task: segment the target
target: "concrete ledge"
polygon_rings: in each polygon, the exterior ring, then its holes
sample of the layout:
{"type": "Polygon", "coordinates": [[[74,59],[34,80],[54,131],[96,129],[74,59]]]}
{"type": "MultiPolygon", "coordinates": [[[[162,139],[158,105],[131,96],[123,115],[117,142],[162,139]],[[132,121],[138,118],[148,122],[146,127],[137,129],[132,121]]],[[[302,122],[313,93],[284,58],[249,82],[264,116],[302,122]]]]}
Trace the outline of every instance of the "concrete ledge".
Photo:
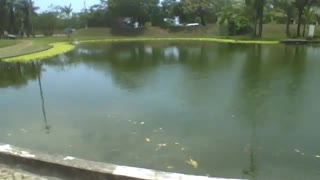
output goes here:
{"type": "Polygon", "coordinates": [[[314,44],[319,44],[320,42],[320,41],[314,40],[298,39],[287,39],[280,41],[280,42],[287,45],[299,45],[314,44]]]}
{"type": "Polygon", "coordinates": [[[111,164],[89,161],[69,156],[51,155],[20,148],[5,144],[0,144],[0,163],[13,167],[18,167],[26,171],[43,176],[56,177],[63,179],[83,179],[106,180],[104,179],[113,180],[113,179],[120,180],[169,180],[173,179],[184,180],[241,180],[239,179],[216,178],[203,176],[197,176],[174,173],[163,172],[147,169],[115,165],[111,164]]]}

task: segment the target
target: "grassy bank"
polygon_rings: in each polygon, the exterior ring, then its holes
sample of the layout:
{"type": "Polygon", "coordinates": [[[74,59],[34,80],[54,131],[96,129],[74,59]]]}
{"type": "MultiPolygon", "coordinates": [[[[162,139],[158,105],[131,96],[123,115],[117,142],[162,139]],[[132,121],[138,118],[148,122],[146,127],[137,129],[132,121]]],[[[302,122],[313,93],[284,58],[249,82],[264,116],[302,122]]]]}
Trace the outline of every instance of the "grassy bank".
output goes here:
{"type": "MultiPolygon", "coordinates": [[[[78,40],[85,39],[98,39],[102,37],[106,38],[123,37],[134,37],[157,38],[163,37],[178,38],[188,38],[192,37],[205,38],[233,39],[240,40],[252,40],[252,35],[229,36],[221,35],[219,32],[219,27],[214,24],[210,24],[205,27],[185,28],[171,29],[167,29],[156,27],[150,27],[146,29],[140,31],[119,33],[113,31],[109,28],[91,28],[83,30],[80,30],[75,33],[74,37],[80,39],[78,40]]],[[[285,32],[285,25],[281,24],[265,24],[263,31],[263,37],[259,41],[278,41],[287,38],[285,32]]],[[[296,33],[296,25],[290,25],[290,31],[293,37],[296,33]]],[[[316,27],[315,35],[320,37],[320,26],[316,27]]]]}
{"type": "Polygon", "coordinates": [[[20,41],[14,40],[12,40],[0,39],[0,48],[2,48],[14,45],[18,43],[20,41]]]}
{"type": "MultiPolygon", "coordinates": [[[[182,41],[204,41],[224,43],[258,44],[275,44],[279,42],[279,40],[285,39],[285,25],[269,24],[264,26],[264,35],[262,39],[254,40],[248,35],[227,37],[219,35],[217,25],[209,25],[204,27],[173,29],[166,29],[155,27],[131,31],[126,31],[121,33],[116,32],[109,28],[91,28],[79,30],[73,34],[69,40],[66,36],[44,37],[32,39],[14,40],[0,40],[0,47],[2,43],[2,48],[0,48],[0,59],[7,61],[28,61],[36,59],[43,59],[72,50],[75,47],[67,43],[68,42],[76,41],[81,43],[88,42],[97,42],[102,41],[106,42],[117,41],[156,41],[160,40],[173,41],[177,40],[182,41]],[[63,42],[65,43],[58,43],[63,42]]],[[[320,36],[320,27],[316,27],[316,35],[320,36]]],[[[296,27],[292,25],[291,28],[292,34],[296,27]]]]}
{"type": "Polygon", "coordinates": [[[39,52],[27,54],[25,55],[7,58],[3,59],[3,61],[10,62],[25,62],[35,60],[39,60],[48,58],[53,57],[57,55],[71,51],[76,47],[67,42],[55,42],[57,43],[52,43],[47,46],[51,47],[49,48],[39,52]]]}

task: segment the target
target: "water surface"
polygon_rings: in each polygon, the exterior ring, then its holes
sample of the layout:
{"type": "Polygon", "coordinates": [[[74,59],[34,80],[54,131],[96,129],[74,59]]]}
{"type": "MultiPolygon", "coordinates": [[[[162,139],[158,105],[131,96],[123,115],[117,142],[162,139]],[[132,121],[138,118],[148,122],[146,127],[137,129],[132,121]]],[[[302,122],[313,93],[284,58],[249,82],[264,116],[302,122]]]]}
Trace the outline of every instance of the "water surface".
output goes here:
{"type": "Polygon", "coordinates": [[[315,157],[320,153],[319,135],[320,93],[320,47],[315,47],[278,45],[274,46],[224,44],[189,42],[123,42],[121,43],[100,43],[79,45],[73,52],[43,61],[28,63],[0,63],[0,142],[57,154],[71,155],[87,159],[123,165],[135,166],[175,172],[233,178],[268,179],[320,179],[320,159],[315,157]],[[194,168],[184,161],[191,159],[198,161],[200,167],[194,168]]]}

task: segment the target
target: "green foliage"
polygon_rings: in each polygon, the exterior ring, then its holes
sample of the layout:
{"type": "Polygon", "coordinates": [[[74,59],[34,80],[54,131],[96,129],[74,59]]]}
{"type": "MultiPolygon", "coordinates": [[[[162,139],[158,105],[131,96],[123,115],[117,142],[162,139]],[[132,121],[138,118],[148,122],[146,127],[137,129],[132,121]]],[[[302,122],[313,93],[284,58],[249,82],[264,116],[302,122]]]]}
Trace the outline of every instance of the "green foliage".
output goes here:
{"type": "Polygon", "coordinates": [[[200,20],[200,22],[204,27],[207,23],[206,20],[209,15],[213,12],[214,12],[214,7],[215,1],[213,0],[181,0],[182,9],[185,14],[189,14],[189,15],[198,17],[200,20]]]}
{"type": "Polygon", "coordinates": [[[42,35],[48,36],[52,36],[56,27],[58,23],[58,18],[57,18],[55,13],[51,12],[46,12],[39,14],[35,19],[35,27],[40,30],[44,34],[42,35]]]}
{"type": "MultiPolygon", "coordinates": [[[[222,30],[227,30],[226,34],[231,35],[237,35],[246,34],[250,32],[251,32],[251,24],[250,20],[246,15],[246,8],[244,4],[238,3],[234,3],[236,4],[230,4],[221,9],[221,12],[217,13],[218,17],[218,22],[220,26],[226,26],[226,28],[219,29],[222,30]]],[[[220,33],[225,34],[224,32],[220,32],[220,33]]]]}
{"type": "Polygon", "coordinates": [[[150,22],[146,22],[144,26],[147,28],[152,26],[152,23],[150,22]]]}
{"type": "Polygon", "coordinates": [[[108,3],[108,7],[114,17],[130,17],[138,21],[140,23],[138,24],[143,24],[148,21],[152,20],[152,14],[157,10],[159,2],[159,0],[129,0],[131,1],[125,0],[109,0],[108,3]]]}

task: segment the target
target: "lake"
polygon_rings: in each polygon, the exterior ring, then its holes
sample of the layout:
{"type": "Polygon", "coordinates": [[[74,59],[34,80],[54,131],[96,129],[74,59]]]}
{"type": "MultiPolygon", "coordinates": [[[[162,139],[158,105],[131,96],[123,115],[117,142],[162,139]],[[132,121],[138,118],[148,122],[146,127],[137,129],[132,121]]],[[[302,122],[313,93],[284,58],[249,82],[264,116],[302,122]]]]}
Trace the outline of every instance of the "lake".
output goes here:
{"type": "Polygon", "coordinates": [[[223,44],[204,42],[171,42],[136,42],[90,43],[78,45],[75,51],[46,60],[27,63],[10,63],[0,62],[0,142],[56,154],[75,156],[85,159],[173,172],[231,178],[298,180],[305,179],[320,179],[320,142],[320,95],[320,46],[253,45],[223,44]],[[198,163],[198,168],[185,162],[191,159],[198,163]]]}

